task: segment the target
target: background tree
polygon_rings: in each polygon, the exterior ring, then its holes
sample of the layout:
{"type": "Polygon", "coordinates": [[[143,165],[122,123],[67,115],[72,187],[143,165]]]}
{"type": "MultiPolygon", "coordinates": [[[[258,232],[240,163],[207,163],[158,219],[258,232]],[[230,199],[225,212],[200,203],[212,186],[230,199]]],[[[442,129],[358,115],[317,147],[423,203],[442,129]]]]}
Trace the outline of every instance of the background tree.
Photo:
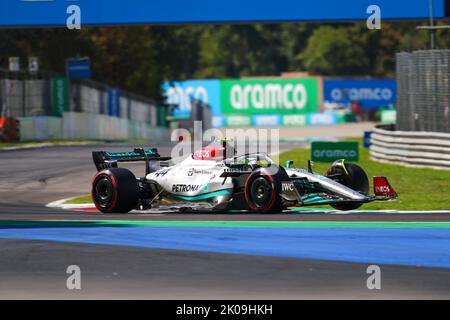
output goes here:
{"type": "MultiPolygon", "coordinates": [[[[66,59],[77,55],[91,57],[94,79],[133,92],[157,99],[161,98],[160,85],[162,81],[198,78],[214,78],[256,76],[275,76],[286,71],[304,71],[315,74],[334,76],[362,76],[393,77],[395,73],[395,52],[429,48],[429,32],[414,29],[425,21],[384,22],[381,30],[368,30],[364,23],[336,23],[323,25],[316,23],[298,23],[235,25],[141,26],[113,27],[84,27],[79,31],[69,31],[63,28],[25,29],[0,29],[0,67],[7,68],[9,56],[20,56],[24,63],[29,56],[38,56],[42,68],[64,74],[66,59]]],[[[438,48],[450,48],[450,30],[436,31],[438,48]]]]}
{"type": "Polygon", "coordinates": [[[341,27],[334,28],[330,26],[323,26],[314,31],[307,43],[306,49],[297,56],[303,63],[306,69],[311,73],[331,76],[356,75],[365,75],[370,68],[370,61],[365,52],[364,41],[353,36],[352,31],[347,28],[341,27]]]}

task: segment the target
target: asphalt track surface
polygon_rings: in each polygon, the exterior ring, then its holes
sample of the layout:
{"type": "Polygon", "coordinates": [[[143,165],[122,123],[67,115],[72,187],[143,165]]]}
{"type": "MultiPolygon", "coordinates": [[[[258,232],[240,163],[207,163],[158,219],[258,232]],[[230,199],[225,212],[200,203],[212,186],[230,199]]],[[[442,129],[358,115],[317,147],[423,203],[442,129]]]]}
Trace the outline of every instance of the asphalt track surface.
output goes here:
{"type": "MultiPolygon", "coordinates": [[[[135,246],[53,241],[34,239],[2,238],[0,242],[0,298],[7,299],[65,298],[72,299],[93,298],[212,299],[218,298],[235,299],[259,299],[263,298],[286,299],[341,299],[421,298],[430,299],[450,299],[450,268],[379,264],[382,271],[382,290],[368,290],[366,286],[368,263],[364,263],[245,254],[154,248],[135,246]],[[82,290],[70,291],[66,289],[66,267],[73,264],[80,265],[82,272],[82,290]]],[[[59,199],[85,193],[90,189],[90,181],[95,172],[90,153],[91,149],[128,150],[129,146],[110,146],[59,147],[31,150],[0,152],[0,221],[85,220],[170,221],[305,221],[356,222],[379,221],[407,221],[444,223],[450,221],[450,215],[443,213],[415,213],[403,214],[367,213],[361,212],[341,215],[317,212],[269,215],[258,215],[246,213],[222,214],[150,214],[100,215],[96,213],[75,213],[59,209],[46,208],[44,204],[59,199]]],[[[162,155],[169,153],[169,147],[163,147],[159,149],[162,155]]],[[[436,234],[436,238],[447,240],[447,234],[436,234]]],[[[142,165],[136,165],[135,170],[142,170],[142,165]]]]}

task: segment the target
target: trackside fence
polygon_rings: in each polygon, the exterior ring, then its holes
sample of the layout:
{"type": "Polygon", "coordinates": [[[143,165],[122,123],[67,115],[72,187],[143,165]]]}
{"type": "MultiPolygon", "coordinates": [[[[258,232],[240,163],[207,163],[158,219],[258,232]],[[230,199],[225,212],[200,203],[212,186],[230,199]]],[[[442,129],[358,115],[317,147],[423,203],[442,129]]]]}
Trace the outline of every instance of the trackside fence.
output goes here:
{"type": "Polygon", "coordinates": [[[396,129],[403,131],[414,131],[441,132],[450,133],[450,50],[438,49],[440,50],[421,50],[410,53],[405,52],[397,53],[396,57],[397,99],[397,124],[396,129]]]}
{"type": "Polygon", "coordinates": [[[395,163],[407,166],[422,167],[440,169],[450,169],[450,50],[421,50],[410,53],[406,52],[397,53],[396,57],[397,99],[397,109],[396,124],[388,126],[379,126],[372,132],[370,152],[371,158],[377,161],[395,163]]]}
{"type": "Polygon", "coordinates": [[[22,141],[56,139],[86,139],[109,140],[146,139],[155,141],[163,137],[169,137],[166,119],[167,108],[157,104],[154,100],[111,87],[95,81],[85,79],[69,81],[65,78],[49,72],[30,73],[26,71],[12,72],[0,68],[0,119],[18,119],[19,134],[15,136],[22,141]]]}
{"type": "Polygon", "coordinates": [[[170,132],[168,128],[154,126],[148,123],[104,115],[73,112],[65,112],[62,117],[41,116],[31,117],[21,117],[17,118],[19,123],[20,141],[27,141],[36,140],[40,141],[51,140],[95,140],[112,141],[132,139],[145,139],[149,141],[160,142],[170,140],[170,132]]]}

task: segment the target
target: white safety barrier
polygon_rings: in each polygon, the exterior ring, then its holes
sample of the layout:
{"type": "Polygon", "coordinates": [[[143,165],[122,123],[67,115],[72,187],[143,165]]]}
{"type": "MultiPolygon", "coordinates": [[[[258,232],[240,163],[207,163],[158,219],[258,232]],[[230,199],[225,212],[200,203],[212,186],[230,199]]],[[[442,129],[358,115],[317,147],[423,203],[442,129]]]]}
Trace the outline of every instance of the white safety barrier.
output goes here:
{"type": "Polygon", "coordinates": [[[423,132],[394,131],[388,130],[382,126],[375,128],[371,136],[371,141],[370,154],[372,159],[383,162],[396,163],[408,166],[450,170],[450,134],[445,133],[423,132]]]}
{"type": "Polygon", "coordinates": [[[42,116],[36,117],[23,117],[19,118],[20,128],[20,137],[21,141],[52,140],[58,139],[71,140],[95,140],[112,141],[134,139],[145,139],[156,142],[163,141],[169,141],[170,136],[168,128],[154,126],[150,124],[140,121],[133,121],[127,119],[98,114],[70,112],[65,112],[62,118],[42,116]]]}

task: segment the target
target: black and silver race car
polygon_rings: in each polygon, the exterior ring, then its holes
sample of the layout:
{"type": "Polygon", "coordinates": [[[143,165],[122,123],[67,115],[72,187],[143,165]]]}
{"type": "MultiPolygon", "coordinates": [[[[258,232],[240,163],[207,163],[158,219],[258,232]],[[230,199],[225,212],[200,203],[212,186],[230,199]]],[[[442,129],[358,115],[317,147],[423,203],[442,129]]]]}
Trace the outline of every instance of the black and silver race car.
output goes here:
{"type": "Polygon", "coordinates": [[[374,177],[374,195],[369,194],[369,180],[363,169],[357,165],[340,160],[333,163],[325,175],[315,174],[309,161],[307,170],[292,168],[293,162],[288,160],[284,167],[276,164],[265,153],[254,153],[237,156],[234,149],[225,142],[214,144],[195,152],[178,164],[172,165],[169,157],[161,157],[156,149],[136,149],[131,152],[115,152],[93,151],[93,159],[98,171],[93,180],[91,194],[96,207],[103,213],[125,213],[135,209],[146,210],[157,208],[166,208],[183,211],[224,211],[233,209],[267,213],[277,213],[289,207],[323,205],[327,204],[338,210],[353,210],[368,202],[394,200],[398,196],[385,177],[374,177]],[[145,161],[146,171],[145,176],[137,178],[129,169],[117,167],[119,162],[145,161]]]}

